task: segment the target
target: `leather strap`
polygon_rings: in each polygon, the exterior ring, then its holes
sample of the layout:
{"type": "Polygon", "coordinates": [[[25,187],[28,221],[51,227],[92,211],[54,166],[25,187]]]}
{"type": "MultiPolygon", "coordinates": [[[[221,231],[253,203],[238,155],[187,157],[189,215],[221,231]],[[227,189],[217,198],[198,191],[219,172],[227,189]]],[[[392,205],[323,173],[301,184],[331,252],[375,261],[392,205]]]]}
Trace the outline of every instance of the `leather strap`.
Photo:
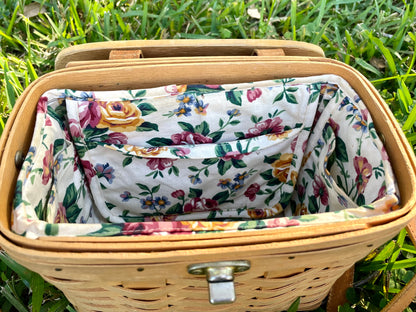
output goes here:
{"type": "Polygon", "coordinates": [[[351,287],[353,283],[354,277],[354,266],[353,266],[345,272],[335,283],[332,287],[328,297],[327,306],[327,312],[338,312],[338,306],[342,305],[347,302],[346,295],[347,289],[351,287]]]}
{"type": "Polygon", "coordinates": [[[130,59],[134,59],[143,58],[143,55],[142,50],[138,49],[132,49],[130,50],[111,50],[109,55],[109,59],[112,60],[130,59]]]}
{"type": "MultiPolygon", "coordinates": [[[[331,290],[328,299],[327,308],[327,312],[334,312],[338,311],[338,306],[346,303],[346,299],[345,294],[347,289],[352,285],[354,274],[354,267],[352,267],[339,278],[334,285],[331,290]]],[[[381,312],[401,312],[409,306],[409,305],[416,296],[416,274],[412,279],[388,304],[381,312]]],[[[416,217],[411,220],[411,221],[406,228],[409,236],[413,244],[416,246],[416,217]]]]}
{"type": "Polygon", "coordinates": [[[277,48],[273,49],[254,49],[252,55],[255,56],[285,56],[285,53],[283,49],[281,48],[277,48]]]}

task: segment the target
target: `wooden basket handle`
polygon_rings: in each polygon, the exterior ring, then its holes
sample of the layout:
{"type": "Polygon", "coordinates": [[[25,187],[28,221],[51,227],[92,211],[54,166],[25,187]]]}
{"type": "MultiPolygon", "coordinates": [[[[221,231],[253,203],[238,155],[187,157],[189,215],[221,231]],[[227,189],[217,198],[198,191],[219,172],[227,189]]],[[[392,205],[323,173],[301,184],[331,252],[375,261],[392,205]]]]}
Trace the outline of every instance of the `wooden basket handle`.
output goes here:
{"type": "MultiPolygon", "coordinates": [[[[354,266],[346,271],[336,282],[333,286],[328,297],[327,312],[338,312],[338,306],[344,304],[346,301],[346,292],[348,288],[352,286],[354,275],[354,266]]],[[[409,306],[416,296],[416,274],[406,285],[388,304],[381,312],[401,312],[409,306]]],[[[407,225],[406,229],[411,240],[416,248],[416,218],[413,218],[411,222],[407,225]]]]}
{"type": "Polygon", "coordinates": [[[261,56],[274,55],[314,57],[324,57],[324,52],[319,46],[309,43],[286,40],[256,39],[231,39],[209,40],[188,40],[182,39],[176,40],[141,40],[100,42],[84,44],[70,47],[63,50],[57,55],[55,62],[55,69],[61,69],[66,67],[69,62],[108,60],[111,52],[112,51],[122,50],[127,51],[132,50],[136,51],[140,50],[144,58],[184,57],[207,56],[246,56],[257,55],[261,56]]]}

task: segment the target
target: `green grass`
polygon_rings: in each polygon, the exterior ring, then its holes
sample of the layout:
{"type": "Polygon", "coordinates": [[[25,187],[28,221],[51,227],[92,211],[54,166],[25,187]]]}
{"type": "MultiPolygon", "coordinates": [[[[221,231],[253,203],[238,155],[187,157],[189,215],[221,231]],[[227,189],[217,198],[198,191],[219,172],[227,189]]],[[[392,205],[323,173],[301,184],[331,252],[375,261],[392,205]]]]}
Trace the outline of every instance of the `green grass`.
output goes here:
{"type": "MultiPolygon", "coordinates": [[[[183,38],[254,38],[289,39],[310,42],[321,46],[329,58],[340,60],[356,68],[372,81],[392,110],[412,146],[416,146],[416,110],[415,106],[416,78],[415,64],[416,56],[416,1],[384,0],[367,1],[335,0],[227,1],[212,0],[186,1],[152,1],[29,0],[3,0],[0,4],[0,76],[3,82],[0,89],[0,135],[17,98],[28,85],[39,76],[52,70],[56,55],[63,48],[87,42],[114,40],[183,38]],[[248,14],[249,10],[257,10],[259,14],[248,14]]],[[[341,308],[342,311],[378,311],[416,273],[415,248],[411,246],[403,231],[398,237],[375,251],[356,266],[355,286],[348,294],[351,303],[341,308]]],[[[5,255],[1,254],[0,308],[4,311],[71,311],[70,306],[60,292],[45,282],[37,275],[22,268],[5,255]]],[[[409,310],[416,310],[414,303],[409,310]]]]}

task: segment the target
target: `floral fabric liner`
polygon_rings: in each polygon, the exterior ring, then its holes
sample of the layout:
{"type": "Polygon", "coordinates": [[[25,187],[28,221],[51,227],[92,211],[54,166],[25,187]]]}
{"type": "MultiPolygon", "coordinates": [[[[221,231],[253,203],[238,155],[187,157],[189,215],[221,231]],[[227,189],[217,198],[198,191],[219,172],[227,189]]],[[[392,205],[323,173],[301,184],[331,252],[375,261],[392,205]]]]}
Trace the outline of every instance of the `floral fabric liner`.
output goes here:
{"type": "Polygon", "coordinates": [[[236,231],[322,224],[372,216],[386,213],[398,207],[398,192],[386,151],[378,137],[370,115],[364,104],[345,80],[334,75],[223,85],[173,85],[142,90],[88,92],[69,90],[50,90],[39,99],[33,140],[17,181],[12,228],[16,233],[32,238],[49,235],[72,236],[98,236],[199,233],[210,231],[236,231]]]}

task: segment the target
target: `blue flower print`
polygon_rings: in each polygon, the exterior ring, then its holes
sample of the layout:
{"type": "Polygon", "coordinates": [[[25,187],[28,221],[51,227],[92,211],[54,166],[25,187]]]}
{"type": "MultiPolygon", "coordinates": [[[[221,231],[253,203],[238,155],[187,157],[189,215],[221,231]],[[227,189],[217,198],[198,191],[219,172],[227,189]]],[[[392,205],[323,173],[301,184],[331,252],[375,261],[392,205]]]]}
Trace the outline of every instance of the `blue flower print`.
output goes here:
{"type": "Polygon", "coordinates": [[[155,202],[151,196],[149,196],[144,199],[140,199],[140,202],[142,206],[142,209],[151,209],[151,210],[155,209],[155,202]]]}
{"type": "Polygon", "coordinates": [[[156,197],[154,201],[156,205],[157,205],[162,209],[166,208],[167,205],[170,205],[170,202],[169,202],[167,197],[166,196],[158,197],[160,196],[156,197]]]}
{"type": "Polygon", "coordinates": [[[348,207],[348,202],[345,197],[341,196],[343,195],[338,195],[337,198],[339,203],[344,207],[348,207]]]}
{"type": "Polygon", "coordinates": [[[356,122],[354,123],[352,127],[357,131],[362,131],[362,133],[366,133],[368,130],[368,110],[366,109],[364,109],[360,111],[362,112],[357,112],[355,115],[356,122]]]}
{"type": "Polygon", "coordinates": [[[174,113],[177,117],[186,116],[186,117],[191,116],[191,108],[187,106],[183,105],[185,104],[180,104],[178,108],[174,110],[174,113]]]}
{"type": "Polygon", "coordinates": [[[34,146],[30,146],[28,153],[29,154],[27,155],[32,154],[32,156],[35,155],[36,151],[36,147],[34,146]]]}
{"type": "Polygon", "coordinates": [[[248,176],[248,172],[246,171],[241,174],[239,173],[236,174],[234,179],[233,180],[240,184],[244,183],[244,181],[248,176]]]}
{"type": "Polygon", "coordinates": [[[194,95],[188,93],[184,93],[177,96],[177,100],[180,104],[181,105],[193,106],[197,104],[197,101],[194,95]]]}
{"type": "Polygon", "coordinates": [[[229,178],[225,179],[220,179],[218,184],[216,185],[218,186],[222,188],[222,189],[226,189],[230,187],[231,185],[231,179],[229,178]]]}
{"type": "Polygon", "coordinates": [[[232,184],[231,189],[234,191],[236,191],[240,189],[244,186],[244,182],[239,182],[232,184]]]}
{"type": "Polygon", "coordinates": [[[54,168],[57,172],[60,168],[60,166],[63,160],[63,155],[61,154],[60,153],[56,159],[55,159],[54,164],[54,168]]]}
{"type": "Polygon", "coordinates": [[[113,173],[114,173],[114,168],[109,165],[109,163],[103,164],[101,164],[97,163],[97,166],[96,164],[95,169],[97,173],[98,178],[100,178],[104,177],[110,185],[111,183],[112,185],[113,180],[115,177],[113,173]]]}
{"type": "Polygon", "coordinates": [[[206,110],[209,105],[210,104],[204,104],[203,101],[198,101],[195,105],[195,111],[197,114],[204,115],[204,117],[207,113],[207,111],[206,110]]]}
{"type": "Polygon", "coordinates": [[[338,110],[340,110],[347,106],[348,105],[352,104],[351,103],[350,99],[348,99],[350,98],[346,96],[341,102],[339,106],[338,110]]]}
{"type": "Polygon", "coordinates": [[[228,110],[227,113],[230,117],[234,117],[242,115],[241,114],[240,110],[236,109],[231,109],[233,110],[228,110]]]}
{"type": "Polygon", "coordinates": [[[123,202],[125,202],[129,201],[132,197],[130,192],[126,191],[124,193],[120,194],[120,198],[121,197],[123,202]]]}
{"type": "Polygon", "coordinates": [[[202,181],[199,177],[199,176],[190,175],[188,176],[190,179],[191,183],[195,185],[197,184],[201,184],[202,182],[202,181]]]}
{"type": "Polygon", "coordinates": [[[94,101],[95,99],[94,93],[92,92],[82,92],[79,98],[79,100],[86,101],[94,101]]]}

